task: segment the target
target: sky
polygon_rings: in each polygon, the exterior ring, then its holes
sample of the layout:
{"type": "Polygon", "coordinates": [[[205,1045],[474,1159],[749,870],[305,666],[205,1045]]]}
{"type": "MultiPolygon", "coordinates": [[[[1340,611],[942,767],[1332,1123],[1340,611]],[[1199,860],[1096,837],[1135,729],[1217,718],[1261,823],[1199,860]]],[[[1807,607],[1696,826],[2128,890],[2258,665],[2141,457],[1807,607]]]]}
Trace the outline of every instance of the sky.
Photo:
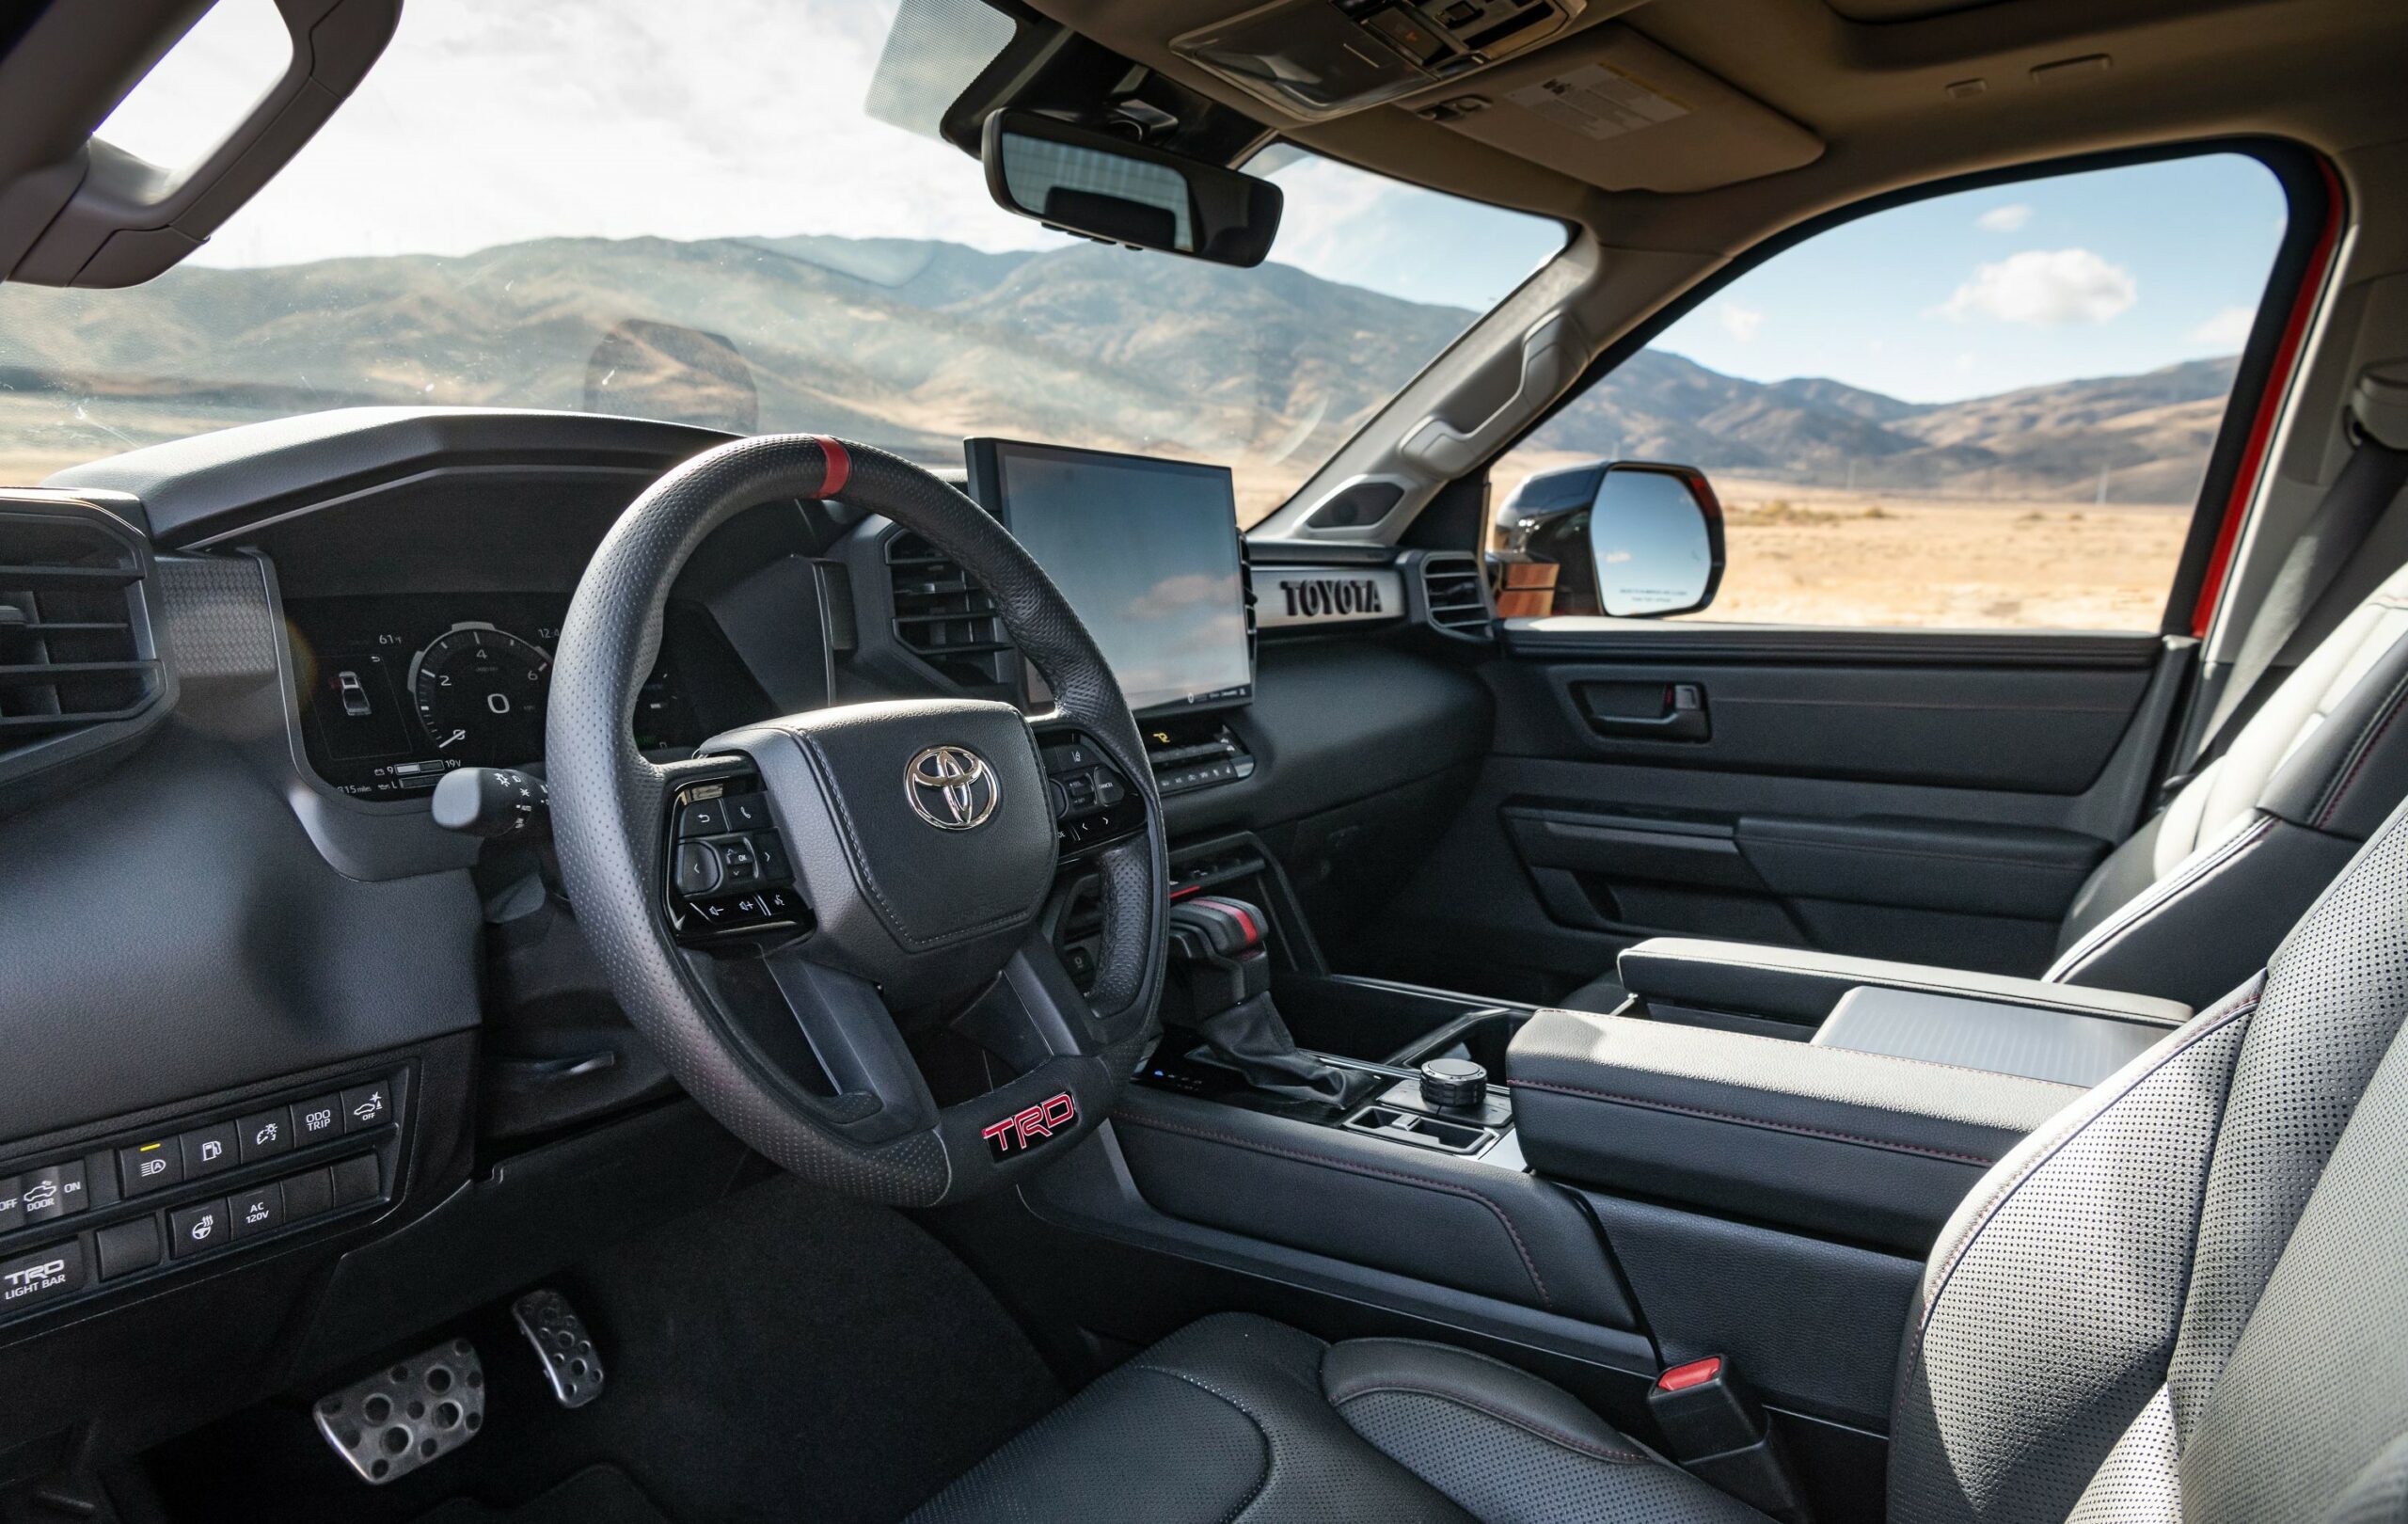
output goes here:
{"type": "MultiPolygon", "coordinates": [[[[1003,42],[1006,24],[972,0],[410,0],[392,46],[317,139],[194,258],[214,265],[277,264],[354,254],[454,253],[540,236],[777,236],[800,232],[943,238],[991,250],[1060,246],[1062,237],[992,205],[975,162],[931,135],[933,111],[1003,42]],[[911,44],[879,71],[900,2],[911,44]]],[[[2284,202],[2273,177],[2253,160],[2224,156],[2067,176],[1932,199],[1871,216],[1803,243],[1711,297],[1657,341],[1711,368],[1758,381],[1819,374],[1915,402],[1948,401],[2074,377],[2129,373],[2239,349],[2282,232],[2284,202]]],[[[1486,310],[1562,246],[1560,225],[1402,186],[1308,157],[1275,173],[1289,198],[1275,261],[1412,300],[1486,310]]],[[[284,61],[273,0],[223,0],[110,122],[103,135],[163,164],[215,140],[203,125],[235,119],[284,61]]]]}
{"type": "MultiPolygon", "coordinates": [[[[909,0],[903,24],[911,41],[883,78],[879,71],[898,0],[409,0],[394,42],[317,138],[194,258],[201,264],[258,266],[356,254],[463,253],[499,244],[552,235],[708,237],[820,233],[943,238],[990,250],[1057,247],[1070,241],[993,205],[975,160],[934,136],[934,115],[1009,37],[1009,24],[977,0],[909,0]],[[908,129],[867,110],[873,93],[908,129]]],[[[1288,204],[1274,260],[1412,300],[1486,310],[1563,245],[1560,224],[1412,189],[1324,160],[1304,159],[1276,172],[1288,204]]],[[[102,135],[163,165],[186,162],[190,143],[211,144],[282,68],[286,47],[272,0],[222,0],[105,126],[102,135]]]]}
{"type": "Polygon", "coordinates": [[[1661,335],[1656,343],[1719,371],[1758,381],[1821,375],[1913,402],[1947,402],[2072,378],[2137,373],[2187,359],[2238,353],[2248,333],[2286,224],[2280,185],[2261,164],[2239,155],[2217,155],[2056,177],[1937,198],[1871,214],[1798,245],[1723,288],[1661,335]]]}

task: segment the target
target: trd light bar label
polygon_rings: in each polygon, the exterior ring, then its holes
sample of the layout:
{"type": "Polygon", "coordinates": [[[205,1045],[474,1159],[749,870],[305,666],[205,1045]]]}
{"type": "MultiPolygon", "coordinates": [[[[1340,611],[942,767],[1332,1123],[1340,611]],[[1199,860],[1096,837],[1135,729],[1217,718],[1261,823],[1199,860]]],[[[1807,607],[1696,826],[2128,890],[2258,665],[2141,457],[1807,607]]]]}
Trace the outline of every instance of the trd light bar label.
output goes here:
{"type": "Polygon", "coordinates": [[[1050,1141],[1056,1130],[1074,1126],[1077,1119],[1076,1103],[1069,1092],[1063,1092],[983,1129],[981,1135],[988,1143],[993,1159],[999,1163],[1050,1141]]]}

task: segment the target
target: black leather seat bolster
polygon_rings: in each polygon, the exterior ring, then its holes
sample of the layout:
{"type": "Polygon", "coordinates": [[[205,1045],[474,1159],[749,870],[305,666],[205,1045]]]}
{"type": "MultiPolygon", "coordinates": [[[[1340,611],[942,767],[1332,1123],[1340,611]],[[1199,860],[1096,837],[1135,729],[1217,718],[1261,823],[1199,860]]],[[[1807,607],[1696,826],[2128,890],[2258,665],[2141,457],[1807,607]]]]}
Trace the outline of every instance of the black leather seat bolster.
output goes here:
{"type": "Polygon", "coordinates": [[[1618,961],[1621,980],[1637,996],[1679,1005],[1815,1025],[1825,1019],[1842,996],[1854,988],[1877,986],[2154,1022],[2170,1028],[2190,1017],[2192,1007],[2177,1001],[2098,988],[2079,988],[2036,979],[1738,942],[1669,937],[1648,939],[1623,951],[1618,961]]]}
{"type": "Polygon", "coordinates": [[[1539,1012],[1515,1035],[1507,1057],[1523,1154],[1544,1175],[1838,1238],[1923,1253],[1969,1188],[2017,1141],[2083,1093],[2076,1086],[1661,1022],[1555,1010],[1539,1012]]]}
{"type": "Polygon", "coordinates": [[[1192,1324],[1101,1378],[1038,1424],[1012,1440],[911,1516],[912,1524],[989,1524],[997,1519],[1041,1519],[1068,1524],[1221,1524],[1243,1514],[1248,1520],[1385,1524],[1466,1520],[1467,1515],[1357,1435],[1323,1396],[1320,1366],[1329,1346],[1318,1339],[1259,1317],[1226,1313],[1192,1324]]]}
{"type": "Polygon", "coordinates": [[[2257,802],[2259,808],[2301,827],[2339,836],[2355,845],[2372,835],[2408,793],[2408,725],[2398,722],[2408,705],[2408,639],[2391,643],[2352,685],[2338,704],[2286,755],[2257,802]]]}
{"type": "Polygon", "coordinates": [[[1155,1208],[1170,1215],[1430,1282],[1619,1328],[1636,1327],[1636,1318],[1603,1259],[1587,1218],[1570,1195],[1529,1174],[1298,1121],[1149,1089],[1131,1089],[1114,1112],[1115,1133],[1138,1189],[1155,1208]]]}
{"type": "Polygon", "coordinates": [[[1251,1314],[1220,1314],[1187,1326],[1108,1373],[923,1506],[911,1524],[983,1524],[997,1519],[1164,1524],[1551,1524],[1563,1519],[1627,1520],[1648,1524],[1766,1524],[1762,1516],[1645,1452],[1561,1390],[1525,1373],[1472,1353],[1400,1339],[1330,1344],[1251,1314]]]}
{"type": "Polygon", "coordinates": [[[1332,1345],[1322,1364],[1324,1395],[1349,1424],[1376,1447],[1483,1520],[1535,1523],[1570,1519],[1761,1522],[1764,1516],[1678,1471],[1617,1431],[1561,1389],[1513,1367],[1455,1348],[1409,1340],[1366,1339],[1332,1345]]]}

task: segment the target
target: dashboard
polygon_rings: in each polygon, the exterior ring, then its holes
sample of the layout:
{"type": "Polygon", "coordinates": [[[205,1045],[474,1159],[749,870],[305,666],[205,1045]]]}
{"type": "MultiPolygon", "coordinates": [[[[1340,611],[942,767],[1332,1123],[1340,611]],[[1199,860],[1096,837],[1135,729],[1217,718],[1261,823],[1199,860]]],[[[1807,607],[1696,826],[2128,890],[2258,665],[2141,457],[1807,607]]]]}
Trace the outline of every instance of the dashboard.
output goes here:
{"type": "MultiPolygon", "coordinates": [[[[0,1179],[81,1181],[83,1210],[0,1233],[0,1259],[40,1252],[65,1278],[0,1317],[0,1375],[129,1439],[166,1435],[551,1270],[621,1225],[689,1207],[699,1183],[732,1179],[742,1151],[688,1104],[618,1010],[539,845],[481,841],[436,826],[427,795],[456,768],[537,766],[559,629],[587,563],[627,502],[673,464],[723,439],[708,431],[627,419],[503,410],[365,409],[318,414],[152,446],[59,474],[46,494],[0,493],[0,566],[24,569],[71,510],[116,564],[129,617],[107,633],[152,680],[144,705],[96,690],[91,722],[24,745],[0,729],[0,849],[13,912],[0,920],[0,1025],[13,1060],[0,1069],[0,1179]],[[333,1099],[383,1083],[394,1103],[372,1125],[214,1174],[151,1175],[148,1161],[279,1113],[297,1133],[333,1099]],[[165,1237],[192,1211],[272,1194],[284,1217],[225,1249],[121,1269],[102,1245],[165,1237]]],[[[1098,608],[1098,639],[1160,667],[1144,729],[1169,831],[1206,868],[1236,833],[1305,859],[1340,833],[1429,833],[1444,816],[1380,802],[1406,784],[1469,766],[1485,742],[1486,695],[1408,589],[1418,557],[1236,543],[1232,519],[1197,512],[1195,534],[1106,548],[1163,597],[1098,608]],[[1386,612],[1280,615],[1286,582],[1341,579],[1374,588],[1386,612]],[[1165,639],[1174,593],[1213,614],[1165,639]],[[1249,587],[1273,612],[1257,651],[1249,587]]],[[[668,597],[658,659],[631,719],[635,742],[665,758],[746,722],[840,703],[952,694],[1038,706],[991,606],[927,544],[840,502],[776,500],[736,514],[698,547],[668,597]]],[[[1111,781],[1059,745],[1046,754],[1063,821],[1063,937],[1090,937],[1077,839],[1116,832],[1111,781]]],[[[46,1434],[42,1404],[0,1418],[0,1449],[46,1434]]],[[[1016,533],[1039,541],[1029,500],[1005,505],[1016,533]]],[[[1178,490],[1204,502],[1211,481],[1182,470],[1178,490]]],[[[1058,539],[1049,558],[1100,544],[1093,533],[1058,539]]]]}

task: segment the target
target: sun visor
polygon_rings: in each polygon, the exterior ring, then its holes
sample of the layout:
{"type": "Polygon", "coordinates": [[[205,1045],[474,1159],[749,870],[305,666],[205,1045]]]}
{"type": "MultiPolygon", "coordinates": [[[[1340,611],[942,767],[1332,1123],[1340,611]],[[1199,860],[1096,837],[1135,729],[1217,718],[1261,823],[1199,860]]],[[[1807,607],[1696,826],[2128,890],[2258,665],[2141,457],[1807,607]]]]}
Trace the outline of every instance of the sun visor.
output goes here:
{"type": "Polygon", "coordinates": [[[1608,22],[1525,59],[1499,65],[1479,75],[1476,90],[1407,103],[1408,107],[1463,135],[1609,191],[1642,190],[1673,193],[1705,190],[1799,167],[1818,158],[1826,146],[1813,133],[1621,24],[1608,22]]]}

